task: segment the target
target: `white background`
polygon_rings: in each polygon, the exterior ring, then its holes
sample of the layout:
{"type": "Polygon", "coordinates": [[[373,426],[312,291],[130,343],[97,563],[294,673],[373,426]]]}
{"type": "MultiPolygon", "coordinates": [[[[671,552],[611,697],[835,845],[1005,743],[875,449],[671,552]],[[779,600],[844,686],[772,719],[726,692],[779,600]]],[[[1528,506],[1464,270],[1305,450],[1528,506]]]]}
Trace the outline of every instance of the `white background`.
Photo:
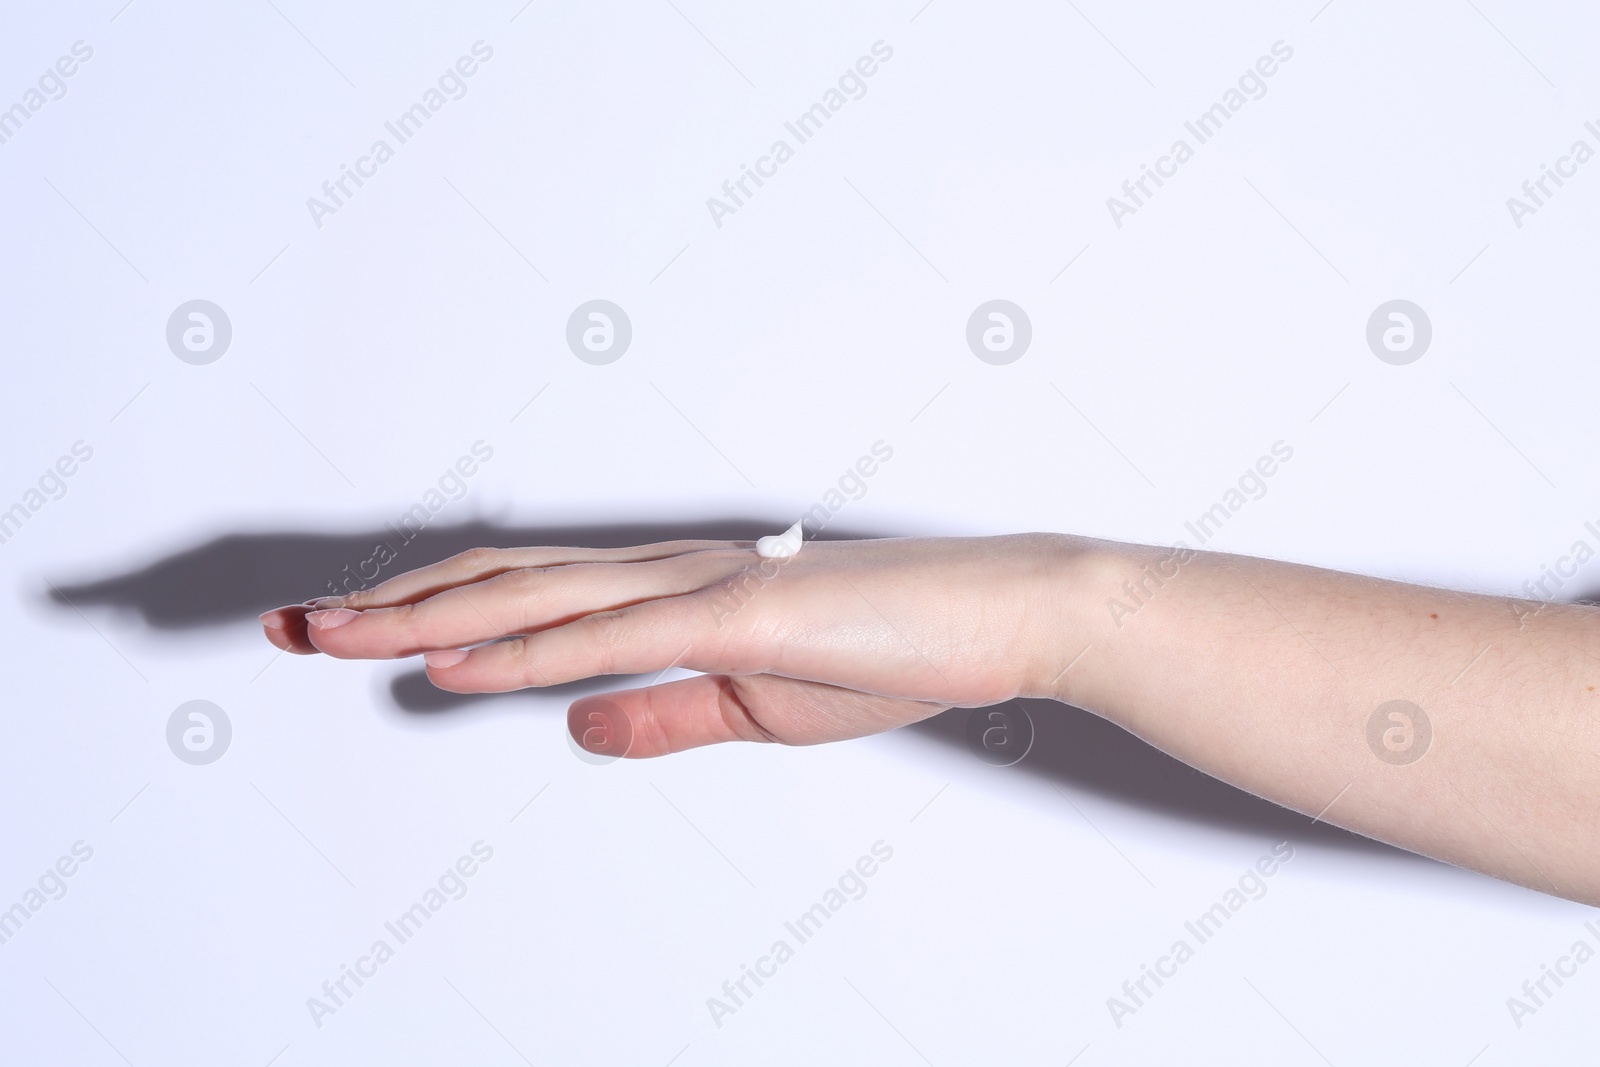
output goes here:
{"type": "MultiPolygon", "coordinates": [[[[1585,933],[1591,910],[1349,838],[1204,782],[1077,712],[1035,705],[1036,751],[1010,769],[982,764],[960,740],[965,718],[811,751],[739,745],[595,767],[564,741],[564,694],[516,693],[423,712],[414,666],[275,657],[254,622],[260,610],[315,594],[480,439],[495,451],[402,565],[468,542],[578,528],[618,544],[628,523],[736,534],[782,529],[880,438],[895,451],[836,529],[877,534],[1047,529],[1170,544],[1279,439],[1295,454],[1211,546],[1471,589],[1517,591],[1598,519],[1593,302],[1600,162],[1591,163],[1518,228],[1505,203],[1600,118],[1592,9],[1484,0],[1381,4],[836,3],[755,9],[711,0],[345,5],[112,1],[6,6],[0,38],[0,109],[17,102],[77,40],[94,55],[0,150],[5,387],[0,509],[14,505],[80,439],[94,455],[0,550],[6,691],[0,908],[11,906],[80,839],[94,855],[0,950],[0,1060],[91,1064],[593,1063],[1501,1063],[1570,1061],[1590,1050],[1600,965],[1589,966],[1518,1027],[1505,1002],[1585,933]],[[479,839],[495,850],[468,886],[319,1028],[306,1003],[479,839]],[[1139,1011],[1115,1024],[1106,1002],[1282,838],[1296,856],[1139,1011]],[[1279,40],[1294,56],[1144,207],[1115,226],[1105,204],[1279,40]],[[879,40],[894,58],[720,228],[705,204],[879,40]],[[306,205],[480,39],[494,56],[345,206],[316,225],[306,205]],[[880,839],[894,858],[736,1013],[715,1022],[707,1004],[880,839]],[[981,363],[965,345],[967,315],[993,297],[1016,301],[1032,318],[1033,346],[1008,367],[981,363]],[[593,367],[565,347],[568,314],[597,296],[627,309],[635,339],[617,363],[593,367]],[[1425,308],[1435,339],[1419,362],[1391,367],[1366,347],[1367,316],[1394,297],[1425,308]],[[166,747],[167,717],[197,697],[225,708],[234,736],[222,760],[190,767],[166,747]],[[167,316],[195,297],[225,308],[234,338],[220,361],[193,367],[167,349],[167,316]]],[[[1560,597],[1592,592],[1586,571],[1560,597]]]]}

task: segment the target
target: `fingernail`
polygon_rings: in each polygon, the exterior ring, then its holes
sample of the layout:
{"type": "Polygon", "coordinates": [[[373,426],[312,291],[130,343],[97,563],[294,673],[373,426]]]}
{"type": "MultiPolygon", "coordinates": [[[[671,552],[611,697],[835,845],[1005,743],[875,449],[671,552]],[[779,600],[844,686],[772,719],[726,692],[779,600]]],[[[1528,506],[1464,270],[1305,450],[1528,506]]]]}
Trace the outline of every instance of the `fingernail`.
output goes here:
{"type": "Polygon", "coordinates": [[[317,609],[335,609],[345,607],[345,598],[341,596],[315,598],[302,603],[305,606],[317,609]]]}
{"type": "Polygon", "coordinates": [[[275,629],[285,629],[290,622],[295,622],[305,617],[307,605],[303,604],[286,605],[275,608],[261,614],[259,618],[264,626],[275,629]]]}
{"type": "Polygon", "coordinates": [[[306,617],[308,623],[321,629],[329,629],[338,627],[346,624],[359,616],[359,612],[348,609],[339,608],[334,609],[311,611],[306,617]]]}
{"type": "Polygon", "coordinates": [[[468,658],[469,653],[465,650],[455,649],[429,652],[424,654],[423,658],[426,665],[431,668],[448,668],[456,665],[468,658]]]}

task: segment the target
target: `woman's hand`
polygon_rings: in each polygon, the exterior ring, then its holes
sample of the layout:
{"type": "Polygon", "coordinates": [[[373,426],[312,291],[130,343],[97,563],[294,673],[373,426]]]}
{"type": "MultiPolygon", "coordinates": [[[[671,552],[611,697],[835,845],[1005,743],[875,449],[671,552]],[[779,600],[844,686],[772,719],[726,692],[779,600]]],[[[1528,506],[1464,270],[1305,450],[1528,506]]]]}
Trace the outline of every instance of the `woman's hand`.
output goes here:
{"type": "Polygon", "coordinates": [[[693,668],[701,677],[580,700],[569,711],[569,730],[587,749],[607,755],[651,756],[734,739],[812,744],[882,732],[957,706],[982,706],[1020,696],[1053,697],[1102,715],[1195,767],[1301,812],[1410,849],[1591,904],[1600,904],[1600,659],[1600,610],[1452,592],[1245,557],[1034,534],[991,538],[811,542],[792,560],[762,560],[748,542],[683,542],[617,550],[558,549],[480,550],[402,576],[351,597],[270,611],[262,619],[278,647],[350,658],[389,658],[423,653],[434,684],[458,692],[500,691],[596,676],[693,668]]]}
{"type": "Polygon", "coordinates": [[[641,758],[734,739],[809,744],[869,735],[913,722],[954,706],[982,706],[1021,696],[1047,696],[1061,669],[1062,585],[1077,556],[1068,538],[1033,534],[987,538],[918,538],[808,543],[795,558],[761,559],[750,542],[676,542],[621,549],[479,549],[396,577],[370,590],[273,610],[261,616],[269,640],[285,650],[355,659],[386,659],[423,654],[431,682],[454,693],[498,692],[610,674],[659,673],[676,666],[704,673],[702,677],[579,700],[568,715],[575,737],[596,751],[641,758]]]}

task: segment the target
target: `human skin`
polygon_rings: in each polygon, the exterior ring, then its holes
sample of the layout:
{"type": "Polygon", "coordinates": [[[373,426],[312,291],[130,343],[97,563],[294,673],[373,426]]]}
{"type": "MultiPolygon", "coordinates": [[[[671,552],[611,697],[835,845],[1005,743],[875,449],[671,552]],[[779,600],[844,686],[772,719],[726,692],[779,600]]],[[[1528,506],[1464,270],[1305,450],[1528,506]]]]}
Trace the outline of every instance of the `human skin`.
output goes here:
{"type": "Polygon", "coordinates": [[[730,740],[814,744],[879,733],[955,707],[979,707],[1019,697],[1051,698],[1097,713],[1198,769],[1270,800],[1379,840],[1549,893],[1600,905],[1600,611],[1441,590],[1274,561],[1036,533],[984,538],[917,538],[812,542],[790,560],[761,560],[752,542],[684,541],[620,549],[541,548],[476,550],[396,577],[368,591],[276,609],[261,616],[267,637],[281,649],[352,659],[386,659],[423,654],[432,684],[459,693],[498,692],[604,675],[693,670],[697,677],[580,699],[568,714],[574,736],[594,750],[641,759],[730,740]],[[1413,763],[1387,762],[1369,742],[1368,722],[1379,706],[1398,698],[1425,709],[1432,740],[1413,763]]]}

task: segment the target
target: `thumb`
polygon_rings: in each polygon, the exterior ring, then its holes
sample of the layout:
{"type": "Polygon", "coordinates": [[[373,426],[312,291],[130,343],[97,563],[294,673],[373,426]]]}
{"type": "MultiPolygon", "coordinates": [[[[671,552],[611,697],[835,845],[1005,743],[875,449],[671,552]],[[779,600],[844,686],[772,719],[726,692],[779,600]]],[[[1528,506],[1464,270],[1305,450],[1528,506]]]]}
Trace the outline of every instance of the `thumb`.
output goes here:
{"type": "Polygon", "coordinates": [[[614,757],[647,758],[728,741],[776,742],[793,745],[815,744],[875,734],[914,722],[946,710],[948,705],[869,694],[816,682],[765,675],[703,675],[655,686],[586,697],[570,705],[567,728],[576,742],[587,751],[614,757]]]}

